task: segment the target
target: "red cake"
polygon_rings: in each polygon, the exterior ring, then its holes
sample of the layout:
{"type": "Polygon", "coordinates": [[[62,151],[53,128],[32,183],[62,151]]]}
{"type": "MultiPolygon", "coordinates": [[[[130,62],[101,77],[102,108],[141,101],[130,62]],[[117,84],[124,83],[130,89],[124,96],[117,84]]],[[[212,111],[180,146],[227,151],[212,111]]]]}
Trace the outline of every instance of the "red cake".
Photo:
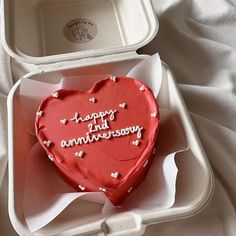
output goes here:
{"type": "Polygon", "coordinates": [[[99,81],[88,91],[84,92],[77,90],[67,90],[63,89],[56,91],[50,96],[44,99],[41,103],[36,114],[36,134],[40,143],[47,153],[48,158],[53,161],[63,179],[78,191],[83,192],[96,192],[103,191],[114,205],[120,205],[123,200],[132,192],[136,189],[145,178],[153,158],[155,151],[155,146],[159,124],[159,113],[158,106],[151,90],[146,85],[139,81],[128,77],[116,77],[112,76],[99,81]]]}

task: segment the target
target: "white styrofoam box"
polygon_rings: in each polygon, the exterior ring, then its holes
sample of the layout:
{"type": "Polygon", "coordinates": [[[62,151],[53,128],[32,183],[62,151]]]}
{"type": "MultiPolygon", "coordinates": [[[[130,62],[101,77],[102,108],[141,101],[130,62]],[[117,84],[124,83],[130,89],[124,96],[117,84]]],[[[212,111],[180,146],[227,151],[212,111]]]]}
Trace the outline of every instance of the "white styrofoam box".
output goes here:
{"type": "MultiPolygon", "coordinates": [[[[165,107],[171,109],[175,114],[186,134],[190,150],[182,153],[180,157],[176,159],[179,170],[177,185],[176,202],[172,208],[159,210],[154,205],[152,210],[144,210],[134,214],[128,211],[124,213],[114,215],[108,218],[102,218],[99,213],[100,207],[95,204],[86,202],[74,203],[75,207],[70,209],[70,211],[66,211],[42,230],[34,235],[92,235],[96,234],[101,235],[141,235],[144,231],[147,225],[160,222],[187,217],[195,214],[199,211],[206,205],[210,198],[213,190],[213,178],[210,166],[197,136],[178,89],[169,68],[163,62],[163,83],[158,100],[160,107],[165,107]],[[78,215],[85,217],[80,221],[76,221],[78,215]]],[[[23,203],[24,181],[26,170],[26,156],[32,145],[36,141],[27,131],[24,122],[18,122],[22,117],[21,110],[19,104],[19,90],[21,79],[15,85],[8,98],[9,122],[9,213],[11,221],[16,231],[21,235],[28,235],[29,231],[26,226],[23,214],[23,203]]],[[[42,73],[38,71],[25,76],[23,79],[31,79],[41,81],[57,82],[63,77],[81,75],[102,73],[121,74],[125,74],[135,65],[149,56],[140,56],[136,54],[128,55],[124,55],[119,58],[110,56],[103,57],[93,62],[89,60],[81,62],[76,62],[72,65],[67,65],[54,69],[49,68],[42,73]]]]}
{"type": "MultiPolygon", "coordinates": [[[[135,51],[149,42],[155,35],[159,27],[152,7],[151,0],[1,0],[2,17],[1,34],[3,46],[10,56],[19,62],[24,62],[37,65],[35,70],[26,75],[22,79],[48,80],[55,83],[62,77],[68,76],[92,74],[125,74],[135,65],[148,56],[138,56],[135,51]],[[77,29],[69,28],[79,22],[77,29]]],[[[114,215],[106,219],[99,214],[100,206],[86,202],[82,202],[71,210],[66,210],[55,220],[34,235],[111,235],[139,235],[144,232],[146,226],[150,224],[182,218],[195,214],[206,205],[212,194],[214,183],[211,169],[188,114],[174,79],[167,65],[163,64],[163,83],[159,99],[160,106],[168,107],[174,111],[186,133],[190,150],[182,154],[181,158],[177,158],[177,163],[180,170],[178,175],[176,201],[172,208],[163,210],[154,209],[147,211],[142,211],[137,214],[130,212],[114,215]],[[79,222],[75,216],[83,214],[83,220],[79,222]]],[[[21,79],[12,88],[8,98],[9,166],[9,215],[13,226],[20,235],[31,235],[26,225],[23,213],[23,198],[26,169],[26,156],[29,150],[37,140],[27,133],[19,104],[19,90],[21,79]]]]}
{"type": "Polygon", "coordinates": [[[11,56],[20,61],[36,64],[46,64],[66,60],[71,60],[104,55],[134,51],[148,43],[155,35],[158,29],[158,25],[156,19],[150,0],[2,0],[2,7],[3,11],[2,18],[2,40],[4,47],[11,56]],[[87,19],[86,23],[81,25],[81,32],[88,30],[93,39],[86,42],[75,43],[69,40],[64,34],[65,27],[74,19],[87,19]],[[87,26],[92,22],[93,26],[87,26]],[[95,31],[98,33],[94,35],[95,31]]]}

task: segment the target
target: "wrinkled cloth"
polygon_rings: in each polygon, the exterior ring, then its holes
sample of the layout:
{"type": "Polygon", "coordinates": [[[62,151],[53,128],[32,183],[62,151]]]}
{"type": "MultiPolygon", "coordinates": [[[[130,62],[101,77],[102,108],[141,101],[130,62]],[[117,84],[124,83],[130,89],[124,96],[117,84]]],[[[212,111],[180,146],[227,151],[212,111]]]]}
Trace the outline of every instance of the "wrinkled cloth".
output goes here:
{"type": "MultiPolygon", "coordinates": [[[[216,184],[214,194],[210,203],[201,213],[187,219],[169,222],[148,226],[144,235],[149,236],[161,235],[166,236],[178,235],[185,236],[197,236],[201,235],[218,236],[226,235],[232,236],[236,235],[236,187],[235,183],[236,175],[236,92],[236,38],[236,0],[153,0],[155,9],[160,22],[160,30],[154,40],[138,52],[152,54],[157,52],[173,71],[196,128],[214,171],[216,184]]],[[[30,68],[25,65],[20,65],[13,61],[9,70],[9,59],[0,47],[0,165],[1,169],[6,159],[6,125],[6,96],[12,84],[11,77],[11,70],[15,81],[30,68]]],[[[0,193],[0,235],[15,235],[9,223],[7,216],[6,187],[6,174],[0,193]]],[[[3,173],[0,169],[0,180],[3,173]]]]}
{"type": "Polygon", "coordinates": [[[196,216],[187,219],[155,225],[147,228],[145,235],[152,236],[157,235],[176,235],[187,236],[212,235],[216,236],[229,235],[231,236],[236,235],[236,216],[235,212],[236,202],[236,187],[235,183],[236,175],[236,82],[236,42],[235,38],[236,32],[236,0],[155,0],[153,1],[160,23],[160,30],[156,37],[151,43],[141,50],[142,53],[151,53],[159,52],[161,57],[169,66],[174,73],[180,89],[200,138],[214,171],[216,182],[215,191],[212,200],[206,209],[196,216]]]}

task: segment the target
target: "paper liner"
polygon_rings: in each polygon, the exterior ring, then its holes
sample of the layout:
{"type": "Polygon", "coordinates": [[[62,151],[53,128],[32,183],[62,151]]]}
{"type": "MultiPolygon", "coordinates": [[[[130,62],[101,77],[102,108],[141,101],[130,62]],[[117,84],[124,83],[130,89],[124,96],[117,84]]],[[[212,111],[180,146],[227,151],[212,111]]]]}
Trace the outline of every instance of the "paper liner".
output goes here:
{"type": "MultiPolygon", "coordinates": [[[[169,208],[174,204],[176,188],[175,187],[178,170],[175,161],[175,154],[186,149],[186,142],[184,133],[171,111],[163,108],[159,109],[161,115],[160,132],[157,145],[157,152],[149,172],[145,180],[136,191],[133,192],[119,208],[114,208],[104,193],[100,192],[77,192],[65,183],[57,173],[53,165],[45,156],[46,155],[39,143],[34,145],[28,155],[27,162],[27,170],[24,194],[24,213],[27,224],[31,232],[37,231],[48,224],[60,214],[65,208],[69,208],[72,202],[79,199],[103,205],[100,212],[101,216],[106,216],[118,212],[130,210],[134,211],[152,209],[153,207],[162,209],[169,208]]],[[[20,90],[21,105],[27,129],[30,134],[35,135],[34,128],[34,120],[37,109],[42,98],[50,95],[55,91],[62,88],[71,89],[78,89],[84,91],[88,89],[97,81],[104,77],[104,75],[92,76],[82,76],[61,78],[57,84],[53,84],[29,79],[22,80],[20,90]]],[[[158,97],[162,82],[162,68],[160,59],[158,53],[148,59],[143,61],[130,70],[127,76],[138,79],[147,84],[153,91],[155,97],[158,97]]],[[[83,219],[83,212],[81,212],[81,219],[83,219]]]]}

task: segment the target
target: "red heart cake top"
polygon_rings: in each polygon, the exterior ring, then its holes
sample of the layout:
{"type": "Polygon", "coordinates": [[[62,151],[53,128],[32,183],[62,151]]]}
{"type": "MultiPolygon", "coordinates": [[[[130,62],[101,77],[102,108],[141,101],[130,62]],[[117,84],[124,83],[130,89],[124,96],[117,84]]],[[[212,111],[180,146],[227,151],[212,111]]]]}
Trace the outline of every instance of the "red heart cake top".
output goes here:
{"type": "Polygon", "coordinates": [[[120,204],[130,192],[134,190],[145,178],[155,151],[154,149],[158,131],[159,123],[159,113],[158,106],[151,90],[144,84],[137,80],[126,77],[111,77],[99,81],[88,91],[84,92],[76,90],[60,90],[55,92],[49,97],[43,100],[36,114],[36,121],[35,125],[37,138],[42,146],[46,151],[48,156],[54,163],[62,177],[72,186],[79,191],[92,192],[103,191],[115,206],[120,204]]]}

